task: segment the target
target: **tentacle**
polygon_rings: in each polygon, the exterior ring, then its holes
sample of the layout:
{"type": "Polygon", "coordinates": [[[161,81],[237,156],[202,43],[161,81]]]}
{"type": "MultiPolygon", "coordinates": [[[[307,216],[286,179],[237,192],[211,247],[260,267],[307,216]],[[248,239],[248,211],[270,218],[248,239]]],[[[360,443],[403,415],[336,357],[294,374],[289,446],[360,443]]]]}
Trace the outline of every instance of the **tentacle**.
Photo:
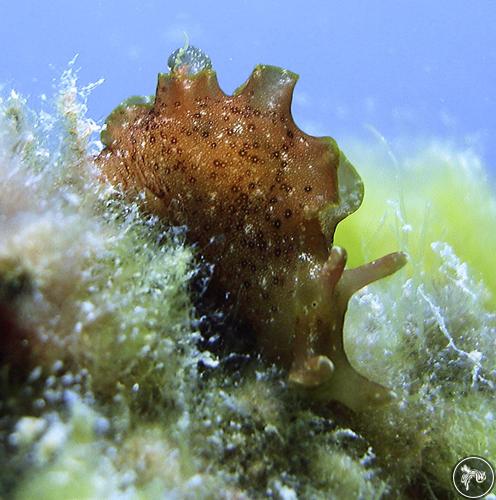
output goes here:
{"type": "Polygon", "coordinates": [[[344,271],[343,275],[337,287],[337,291],[341,302],[347,303],[352,295],[362,288],[373,282],[383,278],[392,274],[404,266],[407,261],[407,257],[405,253],[401,252],[394,252],[356,268],[344,271]]]}
{"type": "Polygon", "coordinates": [[[328,286],[334,291],[336,287],[342,278],[347,259],[347,255],[346,250],[340,247],[334,246],[336,247],[332,247],[329,257],[327,261],[323,267],[322,274],[328,282],[328,286]]]}

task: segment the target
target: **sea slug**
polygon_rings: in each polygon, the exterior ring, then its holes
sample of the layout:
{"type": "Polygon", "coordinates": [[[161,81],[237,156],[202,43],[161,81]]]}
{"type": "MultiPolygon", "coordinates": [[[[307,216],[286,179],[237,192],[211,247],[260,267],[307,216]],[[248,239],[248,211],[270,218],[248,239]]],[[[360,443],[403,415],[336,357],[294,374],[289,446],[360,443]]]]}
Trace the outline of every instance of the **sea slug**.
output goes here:
{"type": "Polygon", "coordinates": [[[309,136],[296,127],[291,114],[291,102],[297,74],[272,66],[258,65],[247,81],[230,96],[221,91],[209,59],[200,50],[190,47],[177,50],[169,59],[170,73],[159,75],[155,98],[131,98],[111,113],[102,134],[103,150],[96,160],[104,177],[132,197],[144,192],[144,209],[162,217],[171,225],[187,225],[189,241],[197,245],[202,256],[215,267],[210,285],[222,298],[227,294],[235,300],[237,315],[252,325],[261,351],[268,358],[289,370],[289,381],[294,385],[314,390],[355,410],[361,410],[390,399],[391,391],[363,377],[351,367],[343,348],[343,324],[348,302],[352,294],[369,283],[393,273],[406,263],[404,253],[393,253],[355,269],[345,270],[346,251],[332,244],[336,225],[360,206],[363,196],[363,185],[354,168],[331,138],[309,136]]]}

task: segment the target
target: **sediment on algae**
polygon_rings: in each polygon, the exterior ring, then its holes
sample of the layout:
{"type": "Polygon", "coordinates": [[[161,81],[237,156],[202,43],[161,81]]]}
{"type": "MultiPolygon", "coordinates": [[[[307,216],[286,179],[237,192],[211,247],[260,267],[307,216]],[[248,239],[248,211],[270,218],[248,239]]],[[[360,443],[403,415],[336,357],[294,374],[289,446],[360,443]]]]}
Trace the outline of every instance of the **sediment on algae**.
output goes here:
{"type": "Polygon", "coordinates": [[[161,221],[145,216],[98,181],[90,156],[100,149],[92,134],[99,128],[86,117],[85,99],[90,88],[78,89],[73,67],[64,74],[51,110],[35,114],[19,94],[6,95],[0,102],[0,376],[0,453],[2,465],[0,495],[17,498],[154,498],[158,497],[223,498],[412,498],[419,495],[443,498],[451,492],[451,470],[461,456],[475,454],[496,460],[495,356],[496,320],[490,248],[496,229],[495,196],[486,186],[479,160],[472,154],[434,143],[414,155],[401,157],[391,168],[391,184],[376,176],[383,159],[377,146],[355,144],[346,149],[364,178],[366,197],[363,207],[339,227],[335,243],[347,248],[351,262],[363,262],[400,247],[410,254],[410,264],[399,274],[364,290],[351,301],[345,329],[348,354],[360,372],[396,391],[397,400],[388,406],[357,416],[338,406],[306,399],[287,388],[285,375],[249,350],[240,351],[228,343],[219,348],[214,339],[229,322],[228,315],[200,307],[201,296],[191,284],[209,271],[184,242],[184,228],[169,228],[161,221]],[[211,329],[208,341],[200,337],[206,324],[211,329]]]}

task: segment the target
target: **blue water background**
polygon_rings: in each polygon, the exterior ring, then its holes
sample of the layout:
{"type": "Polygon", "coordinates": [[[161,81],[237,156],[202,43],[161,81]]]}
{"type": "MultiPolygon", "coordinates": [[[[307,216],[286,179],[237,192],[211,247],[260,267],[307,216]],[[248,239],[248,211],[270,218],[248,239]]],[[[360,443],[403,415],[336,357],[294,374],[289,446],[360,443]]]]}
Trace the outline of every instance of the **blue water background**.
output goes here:
{"type": "Polygon", "coordinates": [[[8,2],[0,0],[0,83],[6,89],[13,87],[30,96],[35,107],[41,93],[51,94],[51,84],[67,66],[68,61],[79,53],[80,81],[86,83],[105,77],[105,83],[94,91],[89,101],[89,115],[100,121],[122,100],[132,94],[154,94],[157,72],[166,70],[168,53],[184,43],[184,32],[188,33],[191,44],[201,47],[210,55],[224,91],[231,92],[246,79],[257,62],[278,65],[300,73],[293,106],[294,119],[305,131],[318,135],[331,135],[340,140],[351,136],[376,141],[367,125],[371,125],[391,141],[399,137],[413,140],[434,137],[453,140],[457,147],[472,147],[496,173],[496,0],[452,0],[242,1],[168,1],[90,0],[77,2],[66,0],[8,2]]]}

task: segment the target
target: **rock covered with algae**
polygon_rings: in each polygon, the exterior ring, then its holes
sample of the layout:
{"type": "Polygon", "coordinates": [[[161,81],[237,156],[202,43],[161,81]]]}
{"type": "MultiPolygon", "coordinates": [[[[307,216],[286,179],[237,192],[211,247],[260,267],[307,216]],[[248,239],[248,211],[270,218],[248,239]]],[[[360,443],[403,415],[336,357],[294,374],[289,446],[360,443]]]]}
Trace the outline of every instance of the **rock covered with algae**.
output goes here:
{"type": "MultiPolygon", "coordinates": [[[[360,416],[290,391],[279,368],[232,345],[213,349],[216,330],[228,318],[193,301],[191,282],[205,275],[205,266],[187,243],[183,228],[170,229],[102,185],[90,159],[100,149],[92,134],[99,128],[86,117],[85,98],[92,87],[78,89],[72,67],[64,75],[52,108],[35,114],[14,91],[0,100],[0,375],[0,496],[8,498],[391,498],[446,497],[452,494],[451,471],[459,457],[475,454],[495,462],[495,291],[490,254],[475,242],[485,237],[485,248],[495,247],[496,201],[475,155],[438,142],[410,156],[404,154],[391,169],[391,180],[399,171],[403,188],[378,184],[367,191],[362,210],[341,224],[335,238],[356,259],[370,259],[401,246],[412,256],[406,277],[392,277],[387,284],[367,287],[352,299],[344,328],[347,354],[361,372],[396,391],[396,401],[360,416]],[[472,214],[460,240],[460,219],[450,220],[451,199],[459,199],[461,217],[472,214]],[[214,330],[206,341],[201,336],[205,322],[214,330]],[[425,189],[419,191],[418,176],[425,178],[425,189]]],[[[379,147],[354,144],[346,149],[358,160],[367,186],[376,184],[378,165],[385,166],[379,147]]]]}

